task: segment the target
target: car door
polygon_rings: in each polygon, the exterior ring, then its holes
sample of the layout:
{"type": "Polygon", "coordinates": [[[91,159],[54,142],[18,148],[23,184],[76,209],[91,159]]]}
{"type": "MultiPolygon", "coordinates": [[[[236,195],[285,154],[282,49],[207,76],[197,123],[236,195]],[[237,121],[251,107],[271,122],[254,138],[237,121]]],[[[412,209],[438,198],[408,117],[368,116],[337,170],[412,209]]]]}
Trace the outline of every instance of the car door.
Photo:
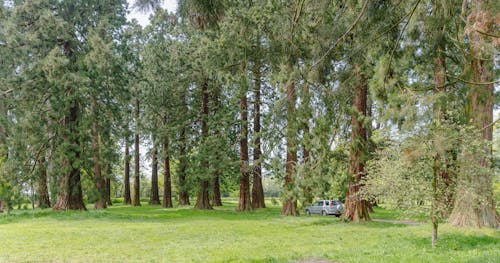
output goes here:
{"type": "Polygon", "coordinates": [[[323,201],[317,201],[314,206],[314,211],[313,213],[317,214],[321,214],[321,213],[323,209],[323,201]]]}

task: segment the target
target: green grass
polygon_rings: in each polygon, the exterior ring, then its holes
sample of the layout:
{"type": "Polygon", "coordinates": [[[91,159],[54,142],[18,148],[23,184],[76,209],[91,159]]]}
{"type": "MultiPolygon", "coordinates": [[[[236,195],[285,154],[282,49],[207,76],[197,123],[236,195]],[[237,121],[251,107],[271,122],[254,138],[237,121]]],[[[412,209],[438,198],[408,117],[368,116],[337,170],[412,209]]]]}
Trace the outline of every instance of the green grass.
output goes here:
{"type": "MultiPolygon", "coordinates": [[[[212,211],[199,211],[188,208],[162,209],[158,206],[129,207],[116,205],[104,211],[90,210],[86,212],[18,211],[12,216],[0,216],[0,262],[193,262],[286,262],[309,258],[323,258],[343,262],[500,262],[500,234],[498,230],[485,229],[479,230],[467,230],[454,228],[444,225],[440,227],[440,238],[437,249],[430,248],[430,225],[410,226],[385,223],[346,224],[333,217],[310,216],[286,217],[279,216],[279,208],[275,207],[252,212],[239,213],[234,211],[234,201],[212,211]]],[[[392,214],[386,210],[386,215],[392,214]]]]}
{"type": "Polygon", "coordinates": [[[424,214],[408,214],[402,211],[398,210],[393,210],[387,209],[382,206],[376,206],[378,207],[373,207],[374,212],[371,215],[372,218],[380,219],[395,220],[407,220],[412,221],[423,222],[427,221],[428,217],[428,215],[424,214]]]}

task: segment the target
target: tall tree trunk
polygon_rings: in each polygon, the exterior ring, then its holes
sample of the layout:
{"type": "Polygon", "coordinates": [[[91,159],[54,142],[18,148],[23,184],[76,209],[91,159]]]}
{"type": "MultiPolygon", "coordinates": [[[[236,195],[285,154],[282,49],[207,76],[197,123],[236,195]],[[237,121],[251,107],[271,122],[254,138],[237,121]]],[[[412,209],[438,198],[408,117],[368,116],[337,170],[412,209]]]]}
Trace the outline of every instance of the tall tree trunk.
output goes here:
{"type": "Polygon", "coordinates": [[[366,221],[370,220],[368,209],[369,205],[368,201],[361,197],[361,180],[365,173],[366,151],[368,146],[367,141],[366,130],[363,123],[366,116],[367,94],[367,86],[366,79],[360,68],[356,67],[358,78],[358,82],[355,88],[355,94],[353,102],[355,110],[352,115],[351,140],[350,163],[349,172],[352,177],[348,187],[345,204],[345,212],[344,216],[348,221],[357,222],[361,220],[366,221]]]}
{"type": "Polygon", "coordinates": [[[241,129],[240,132],[240,177],[239,196],[239,200],[238,204],[237,211],[249,211],[252,209],[250,197],[249,167],[248,144],[248,106],[246,93],[245,91],[240,100],[241,129]]]}
{"type": "Polygon", "coordinates": [[[158,153],[158,149],[155,143],[155,139],[153,138],[152,160],[152,164],[151,185],[151,191],[149,203],[151,205],[159,205],[160,203],[159,195],[158,180],[158,156],[157,158],[158,153]]]}
{"type": "MultiPolygon", "coordinates": [[[[222,206],[222,201],[220,189],[220,169],[215,169],[213,174],[212,183],[212,206],[222,206]]],[[[216,157],[217,160],[221,159],[217,157],[216,157]]]]}
{"type": "Polygon", "coordinates": [[[310,164],[310,149],[311,137],[310,132],[309,121],[311,117],[310,100],[310,95],[309,88],[306,83],[303,88],[302,100],[303,106],[301,117],[302,129],[303,133],[302,146],[303,164],[306,168],[303,176],[305,181],[303,186],[304,204],[302,205],[308,205],[312,204],[313,200],[313,195],[312,191],[311,182],[312,176],[308,167],[310,164]]]}
{"type": "MultiPolygon", "coordinates": [[[[206,144],[208,140],[208,117],[209,113],[208,102],[209,99],[208,80],[205,80],[202,85],[201,93],[202,99],[201,115],[202,143],[206,144]]],[[[213,209],[210,203],[209,190],[209,182],[208,178],[200,178],[198,197],[195,205],[195,209],[213,209]]],[[[202,169],[204,169],[204,173],[208,173],[209,169],[209,162],[204,155],[202,162],[202,169]]]]}
{"type": "Polygon", "coordinates": [[[140,161],[139,138],[139,127],[140,107],[140,103],[138,98],[136,98],[136,105],[135,114],[136,122],[134,144],[134,193],[132,201],[132,205],[135,206],[140,206],[140,161]]]}
{"type": "MultiPolygon", "coordinates": [[[[169,147],[169,141],[167,136],[166,136],[162,139],[164,140],[163,145],[163,154],[164,172],[163,177],[164,181],[163,198],[163,202],[162,206],[165,208],[172,208],[173,206],[172,201],[171,180],[170,160],[169,147]]],[[[166,124],[166,116],[165,118],[165,126],[166,124]]]]}
{"type": "Polygon", "coordinates": [[[93,162],[93,178],[96,194],[97,199],[94,204],[94,209],[102,209],[106,208],[106,200],[105,196],[106,190],[105,186],[106,186],[104,178],[102,175],[102,170],[100,162],[101,162],[100,157],[100,146],[99,148],[100,141],[100,137],[96,121],[95,119],[92,125],[92,140],[93,162]]]}
{"type": "MultiPolygon", "coordinates": [[[[220,146],[220,142],[222,139],[220,135],[220,128],[215,126],[214,131],[214,136],[218,141],[217,145],[215,145],[215,162],[212,167],[213,172],[212,179],[212,206],[222,206],[222,201],[220,189],[220,180],[221,170],[220,165],[222,161],[221,158],[221,154],[223,151],[220,146]]],[[[213,113],[216,115],[220,108],[220,104],[219,89],[214,92],[214,106],[213,113]]]]}
{"type": "Polygon", "coordinates": [[[285,177],[284,188],[290,195],[284,198],[281,213],[283,215],[290,215],[295,216],[299,215],[297,208],[297,199],[291,195],[295,187],[293,175],[297,161],[297,134],[295,110],[296,105],[295,94],[295,84],[293,79],[290,79],[287,84],[286,91],[286,116],[287,120],[286,135],[286,154],[285,177]]]}
{"type": "MultiPolygon", "coordinates": [[[[485,2],[488,1],[478,0],[474,0],[470,2],[471,8],[471,13],[468,18],[466,31],[470,40],[472,60],[470,65],[472,73],[472,82],[479,84],[471,85],[469,95],[469,99],[472,110],[471,111],[470,122],[477,128],[480,133],[481,139],[485,142],[492,142],[493,130],[492,124],[493,120],[494,90],[493,79],[493,52],[483,47],[490,38],[486,35],[491,33],[495,24],[494,18],[485,2]]],[[[470,175],[464,180],[460,180],[456,192],[464,193],[456,196],[454,207],[449,219],[449,223],[456,226],[479,227],[486,227],[497,228],[500,224],[500,218],[497,213],[495,203],[493,198],[491,161],[492,155],[491,145],[488,145],[486,151],[488,152],[488,156],[481,157],[478,164],[485,168],[483,172],[470,175]]]]}
{"type": "MultiPolygon", "coordinates": [[[[6,98],[0,97],[0,159],[4,159],[6,160],[7,153],[7,149],[6,144],[5,145],[7,135],[6,133],[6,129],[3,125],[3,122],[6,117],[7,119],[7,111],[6,98]]],[[[3,209],[5,202],[1,200],[0,201],[0,213],[3,213],[3,209]]]]}
{"type": "Polygon", "coordinates": [[[51,206],[48,189],[47,182],[47,172],[46,157],[42,156],[40,160],[40,175],[38,185],[39,202],[38,207],[43,209],[48,208],[51,206]]]}
{"type": "Polygon", "coordinates": [[[178,187],[179,195],[179,205],[183,206],[190,205],[189,197],[189,193],[187,189],[186,178],[186,169],[187,165],[186,152],[186,137],[185,132],[186,134],[186,128],[182,127],[180,134],[179,143],[179,158],[178,175],[179,183],[178,187]]]}
{"type": "Polygon", "coordinates": [[[253,134],[254,138],[253,161],[253,174],[252,197],[252,209],[265,208],[265,203],[263,186],[262,181],[261,139],[261,124],[260,120],[261,114],[260,110],[261,98],[261,74],[260,61],[256,59],[253,70],[254,76],[254,98],[253,121],[253,125],[254,130],[253,134]]]}
{"type": "Polygon", "coordinates": [[[66,154],[66,158],[62,164],[63,170],[69,171],[59,180],[59,192],[56,203],[53,207],[53,210],[86,210],[86,208],[83,199],[82,189],[80,175],[80,168],[78,164],[80,162],[81,156],[80,148],[78,120],[79,108],[77,103],[75,100],[70,108],[69,113],[64,119],[64,125],[66,129],[66,133],[64,136],[64,141],[71,146],[66,154]]]}
{"type": "MultiPolygon", "coordinates": [[[[106,178],[105,176],[106,192],[106,197],[105,195],[106,205],[108,206],[112,206],[111,193],[111,178],[109,177],[111,174],[110,168],[107,173],[107,177],[106,178]]],[[[110,166],[109,164],[108,166],[110,166]]]]}
{"type": "Polygon", "coordinates": [[[124,204],[126,205],[130,205],[131,203],[130,181],[130,158],[131,160],[130,153],[129,139],[128,136],[125,139],[125,158],[124,156],[125,161],[124,182],[124,204]]]}

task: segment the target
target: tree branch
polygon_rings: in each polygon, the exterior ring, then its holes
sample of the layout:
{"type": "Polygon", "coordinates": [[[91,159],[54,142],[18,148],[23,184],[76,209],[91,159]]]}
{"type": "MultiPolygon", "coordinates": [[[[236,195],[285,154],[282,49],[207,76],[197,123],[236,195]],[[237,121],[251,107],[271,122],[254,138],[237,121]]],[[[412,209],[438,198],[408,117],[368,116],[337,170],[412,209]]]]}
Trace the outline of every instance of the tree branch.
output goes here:
{"type": "Polygon", "coordinates": [[[363,6],[361,11],[345,33],[338,39],[336,41],[333,46],[331,46],[323,56],[310,67],[312,68],[316,66],[323,60],[340,44],[355,27],[358,23],[366,11],[368,4],[369,0],[366,0],[363,6]]]}

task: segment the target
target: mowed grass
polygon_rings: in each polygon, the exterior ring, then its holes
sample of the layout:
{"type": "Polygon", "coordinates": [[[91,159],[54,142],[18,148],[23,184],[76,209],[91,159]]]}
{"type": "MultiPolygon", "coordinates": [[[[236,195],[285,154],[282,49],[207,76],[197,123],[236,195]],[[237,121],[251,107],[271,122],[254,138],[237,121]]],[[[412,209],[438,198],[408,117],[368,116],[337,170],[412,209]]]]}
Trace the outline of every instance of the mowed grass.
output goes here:
{"type": "MultiPolygon", "coordinates": [[[[283,217],[279,215],[279,206],[256,211],[240,213],[234,211],[234,202],[226,203],[224,207],[211,211],[198,211],[188,207],[169,209],[145,205],[138,207],[115,205],[104,211],[68,212],[39,211],[31,212],[19,212],[11,216],[0,216],[0,262],[292,262],[308,258],[323,259],[342,262],[500,262],[500,231],[491,229],[471,230],[458,229],[444,225],[440,226],[440,239],[437,249],[432,249],[430,245],[430,225],[425,223],[418,226],[411,226],[386,223],[347,224],[334,217],[311,216],[283,217]]],[[[385,218],[390,218],[390,212],[379,210],[385,218]]]]}

